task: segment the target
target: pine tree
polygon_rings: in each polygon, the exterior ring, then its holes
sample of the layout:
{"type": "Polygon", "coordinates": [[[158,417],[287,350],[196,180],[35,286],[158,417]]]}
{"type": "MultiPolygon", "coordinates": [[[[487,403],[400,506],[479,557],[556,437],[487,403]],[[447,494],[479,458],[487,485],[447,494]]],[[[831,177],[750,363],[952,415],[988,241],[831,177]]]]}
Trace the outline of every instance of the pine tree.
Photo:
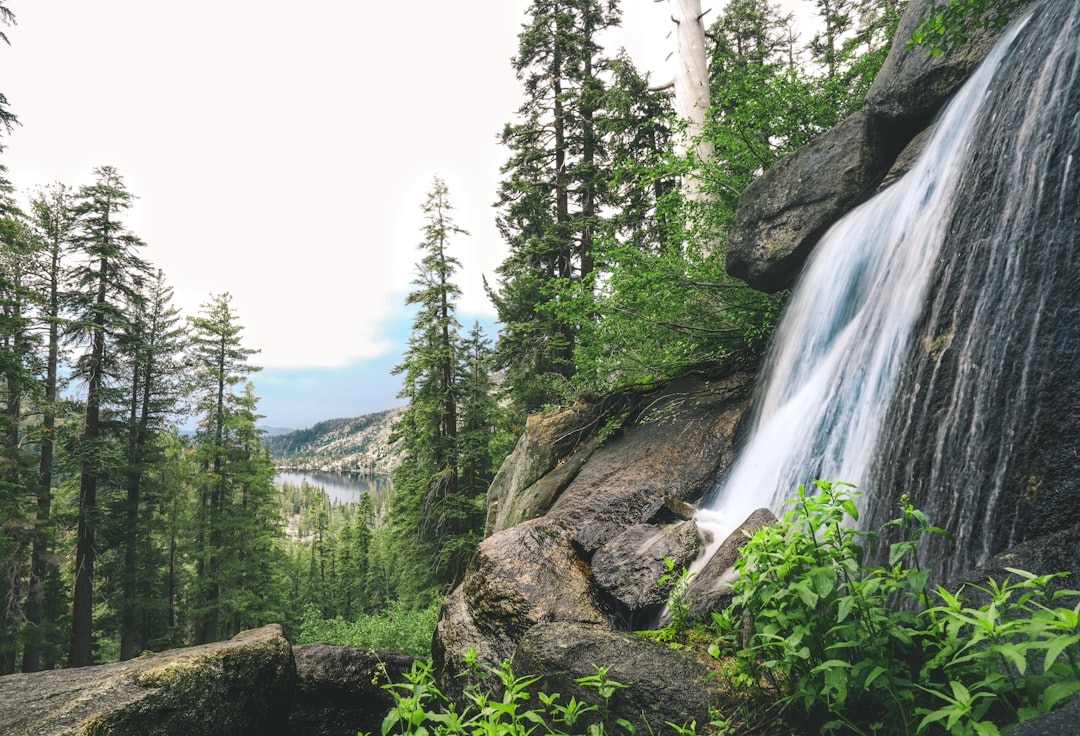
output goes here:
{"type": "Polygon", "coordinates": [[[243,412],[253,413],[253,402],[236,394],[237,387],[245,383],[248,375],[260,369],[247,362],[257,351],[241,345],[242,329],[232,308],[230,294],[215,295],[202,308],[199,316],[191,319],[191,358],[194,370],[196,409],[201,417],[196,435],[197,458],[200,466],[196,489],[198,500],[196,520],[196,564],[195,643],[200,644],[218,640],[231,621],[223,621],[222,613],[227,612],[222,597],[230,583],[230,551],[242,541],[229,536],[232,532],[230,514],[243,489],[237,476],[252,451],[250,436],[255,424],[243,412]]]}
{"type": "Polygon", "coordinates": [[[498,269],[499,285],[488,290],[504,328],[497,347],[500,365],[507,367],[513,398],[521,411],[531,411],[559,398],[558,386],[575,373],[574,353],[582,323],[594,319],[592,295],[596,265],[595,238],[602,208],[610,202],[604,143],[599,129],[605,85],[601,78],[605,61],[597,39],[602,31],[617,24],[620,15],[614,0],[535,0],[528,9],[529,20],[519,37],[519,53],[512,64],[525,89],[526,101],[519,110],[520,123],[506,125],[501,139],[511,152],[500,188],[498,225],[511,253],[498,269]]]}
{"type": "Polygon", "coordinates": [[[50,571],[53,464],[56,435],[61,333],[67,322],[61,305],[68,285],[68,267],[64,261],[74,239],[76,222],[71,190],[62,184],[58,184],[38,192],[31,202],[31,225],[36,232],[35,237],[40,246],[34,264],[42,300],[38,318],[44,329],[45,359],[40,413],[42,418],[38,440],[39,450],[36,509],[25,615],[27,627],[27,636],[24,643],[22,672],[33,672],[51,666],[53,662],[43,662],[42,658],[49,632],[46,625],[46,585],[50,571]]]}
{"type": "Polygon", "coordinates": [[[78,450],[79,494],[71,646],[68,660],[69,666],[85,666],[93,663],[92,632],[94,572],[97,550],[95,539],[99,482],[117,469],[118,454],[103,426],[102,412],[115,397],[114,389],[115,369],[111,348],[126,325],[125,309],[141,300],[140,287],[149,270],[149,265],[135,254],[144,244],[124,228],[120,218],[134,200],[116,169],[107,166],[95,169],[96,183],[79,188],[74,211],[80,224],[75,244],[87,259],[74,272],[80,307],[77,328],[90,344],[74,371],[86,386],[86,405],[78,450]]]}
{"type": "Polygon", "coordinates": [[[451,280],[461,263],[448,252],[451,237],[467,233],[453,222],[446,184],[436,177],[422,209],[424,214],[423,239],[419,247],[424,254],[417,267],[416,289],[408,295],[406,303],[417,307],[407,350],[393,373],[403,375],[403,389],[398,395],[409,400],[409,405],[394,424],[391,440],[402,442],[402,463],[394,470],[394,518],[400,553],[409,564],[399,586],[408,595],[418,595],[434,584],[451,582],[463,571],[455,541],[473,531],[476,522],[459,508],[457,454],[458,406],[457,370],[459,325],[455,315],[460,290],[451,280]]]}
{"type": "Polygon", "coordinates": [[[461,426],[458,435],[459,486],[466,499],[477,502],[484,497],[494,475],[499,429],[496,422],[499,411],[495,390],[491,380],[493,356],[489,342],[479,322],[475,322],[467,335],[460,343],[459,386],[461,426]]]}
{"type": "MultiPolygon", "coordinates": [[[[13,126],[18,123],[17,117],[8,109],[8,100],[4,94],[0,92],[0,126],[6,132],[10,132],[13,126]]],[[[14,25],[15,21],[15,17],[13,13],[7,6],[7,2],[0,2],[0,25],[14,25]]],[[[10,44],[8,37],[3,31],[0,31],[0,40],[6,44],[10,44]]],[[[0,144],[0,152],[4,147],[0,144]]]]}
{"type": "Polygon", "coordinates": [[[0,166],[0,383],[0,437],[0,515],[6,522],[0,530],[0,675],[15,672],[18,643],[22,622],[22,589],[28,565],[30,540],[24,522],[31,514],[30,501],[33,496],[32,458],[24,447],[24,421],[27,401],[39,387],[34,377],[35,344],[29,305],[41,297],[33,288],[30,264],[35,247],[22,214],[13,200],[13,189],[0,166]]]}
{"type": "Polygon", "coordinates": [[[147,641],[141,625],[147,600],[140,588],[140,549],[147,546],[145,531],[151,526],[141,499],[147,470],[155,462],[159,448],[158,437],[167,430],[168,421],[179,415],[184,387],[181,381],[183,375],[182,354],[186,335],[180,321],[179,311],[172,306],[172,288],[165,283],[164,274],[159,270],[128,309],[128,325],[118,347],[124,358],[128,384],[124,485],[121,590],[120,660],[127,660],[138,654],[147,641]]]}

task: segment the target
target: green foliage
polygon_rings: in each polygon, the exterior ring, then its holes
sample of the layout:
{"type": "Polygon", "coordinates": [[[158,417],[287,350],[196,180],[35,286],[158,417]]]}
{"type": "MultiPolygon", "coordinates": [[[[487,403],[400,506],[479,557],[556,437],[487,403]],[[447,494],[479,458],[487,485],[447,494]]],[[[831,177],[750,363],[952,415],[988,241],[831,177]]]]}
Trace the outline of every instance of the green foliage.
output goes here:
{"type": "MultiPolygon", "coordinates": [[[[596,693],[595,702],[586,703],[574,697],[567,700],[559,695],[532,691],[538,677],[515,677],[508,662],[503,662],[499,668],[474,666],[469,678],[472,683],[458,702],[452,702],[436,687],[429,663],[419,662],[414,665],[405,682],[385,685],[394,697],[395,705],[385,719],[381,730],[382,736],[426,736],[431,733],[468,736],[526,736],[538,731],[549,736],[605,736],[612,733],[633,736],[636,732],[634,725],[625,719],[611,717],[609,710],[610,700],[616,691],[627,686],[609,678],[609,668],[594,665],[596,673],[576,679],[579,685],[596,693]]],[[[693,723],[686,727],[677,727],[678,732],[687,736],[697,733],[693,723]]]]}
{"type": "Polygon", "coordinates": [[[300,621],[294,639],[297,644],[323,642],[345,646],[402,651],[424,658],[430,657],[432,636],[439,616],[441,601],[436,600],[423,609],[414,609],[401,602],[393,602],[381,613],[361,614],[350,620],[341,617],[325,618],[315,606],[309,606],[300,621]]]}
{"type": "Polygon", "coordinates": [[[669,627],[678,630],[688,629],[689,625],[688,618],[690,607],[686,595],[692,580],[693,574],[685,567],[676,572],[674,560],[669,557],[664,557],[664,563],[669,571],[658,580],[659,586],[670,586],[667,609],[671,617],[669,627]]]}
{"type": "Polygon", "coordinates": [[[908,43],[908,49],[923,48],[928,56],[936,56],[966,42],[972,32],[984,29],[1001,29],[1007,24],[1017,9],[1027,4],[1026,0],[948,0],[934,5],[926,17],[919,20],[908,43]]]}
{"type": "Polygon", "coordinates": [[[802,488],[781,523],[757,531],[742,550],[732,607],[716,618],[721,635],[712,653],[733,655],[741,668],[736,680],[771,704],[777,704],[784,720],[812,725],[823,733],[896,734],[987,734],[1047,711],[1080,688],[1080,603],[1073,608],[1051,608],[1060,597],[1080,595],[1080,591],[1051,591],[1048,583],[1057,576],[1037,576],[1017,570],[1007,582],[972,587],[987,601],[978,606],[941,587],[935,592],[942,605],[931,606],[927,572],[919,566],[917,553],[919,537],[944,531],[928,525],[923,514],[903,500],[900,517],[888,524],[901,532],[899,540],[880,551],[884,562],[871,565],[880,535],[846,525],[859,517],[854,495],[844,484],[815,481],[819,494],[809,497],[802,488]]]}

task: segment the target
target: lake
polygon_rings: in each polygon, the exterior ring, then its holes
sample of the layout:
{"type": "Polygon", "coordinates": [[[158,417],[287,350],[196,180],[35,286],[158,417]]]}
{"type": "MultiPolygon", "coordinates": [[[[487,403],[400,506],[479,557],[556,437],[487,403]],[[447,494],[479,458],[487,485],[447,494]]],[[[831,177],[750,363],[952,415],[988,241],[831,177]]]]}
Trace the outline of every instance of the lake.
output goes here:
{"type": "Polygon", "coordinates": [[[307,481],[309,485],[322,487],[328,495],[332,503],[357,503],[361,494],[368,494],[375,503],[389,487],[390,482],[387,476],[369,476],[353,475],[331,472],[299,471],[279,471],[274,478],[275,484],[288,484],[298,486],[307,481]]]}

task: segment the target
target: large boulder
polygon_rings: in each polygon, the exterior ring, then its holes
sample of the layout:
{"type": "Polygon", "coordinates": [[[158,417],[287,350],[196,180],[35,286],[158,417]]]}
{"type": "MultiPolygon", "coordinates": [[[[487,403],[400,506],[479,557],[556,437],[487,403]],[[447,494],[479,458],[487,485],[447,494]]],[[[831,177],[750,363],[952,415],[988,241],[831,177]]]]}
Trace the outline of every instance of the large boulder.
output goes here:
{"type": "Polygon", "coordinates": [[[383,720],[394,704],[393,696],[383,686],[389,683],[402,683],[417,658],[398,652],[340,646],[323,643],[314,643],[293,648],[297,674],[297,684],[289,719],[289,736],[343,736],[359,732],[379,734],[383,720]]]}
{"type": "Polygon", "coordinates": [[[921,49],[907,50],[907,41],[919,19],[926,16],[935,0],[912,0],[907,6],[887,60],[868,93],[864,107],[804,147],[781,159],[748,187],[740,199],[726,253],[727,272],[761,291],[774,292],[790,287],[818,240],[839,218],[872,195],[904,148],[931,122],[934,115],[967,78],[998,37],[999,31],[979,30],[964,43],[934,58],[921,49]]]}
{"type": "Polygon", "coordinates": [[[693,521],[687,521],[666,525],[642,524],[632,526],[600,548],[593,557],[592,568],[597,585],[607,592],[624,610],[627,617],[634,618],[636,614],[648,614],[666,603],[674,582],[658,583],[668,572],[666,560],[671,560],[676,571],[690,565],[698,555],[702,542],[697,526],[693,521]]]}
{"type": "Polygon", "coordinates": [[[545,466],[549,470],[528,483],[507,484],[490,500],[495,529],[518,515],[500,516],[507,508],[531,508],[541,515],[494,533],[481,543],[462,583],[445,599],[433,643],[433,664],[441,688],[458,692],[469,651],[482,663],[497,664],[512,657],[524,632],[540,622],[565,621],[609,629],[628,626],[634,621],[635,608],[659,582],[663,555],[674,554],[681,560],[690,552],[677,550],[691,537],[692,525],[656,548],[650,568],[635,570],[632,583],[614,570],[611,558],[600,583],[592,568],[596,552],[635,525],[652,525],[657,528],[673,523],[685,501],[698,501],[733,458],[737,427],[748,406],[752,375],[740,374],[724,376],[690,376],[637,395],[626,394],[593,407],[581,403],[569,413],[552,413],[531,422],[517,448],[536,447],[526,454],[538,460],[523,462],[524,454],[507,462],[519,468],[511,473],[505,465],[500,475],[532,478],[545,466]],[[559,489],[545,495],[544,508],[531,505],[538,487],[559,489]],[[543,452],[541,436],[560,443],[561,452],[543,452]],[[612,431],[610,416],[623,418],[622,428],[612,431]],[[582,447],[590,454],[588,462],[581,462],[582,447]]]}
{"type": "Polygon", "coordinates": [[[525,522],[487,538],[480,544],[461,585],[445,599],[433,642],[433,664],[441,685],[453,691],[455,677],[466,670],[466,655],[471,649],[481,661],[494,664],[511,658],[520,639],[529,628],[543,621],[568,621],[611,627],[611,615],[594,584],[589,567],[576,552],[570,527],[558,519],[541,518],[525,522]]]}
{"type": "MultiPolygon", "coordinates": [[[[876,117],[887,120],[906,121],[917,128],[924,127],[987,54],[1001,32],[991,29],[982,29],[972,32],[966,41],[937,56],[928,55],[922,48],[908,50],[907,44],[919,20],[928,16],[931,8],[941,0],[911,0],[900,21],[890,53],[867,94],[865,107],[876,117]]],[[[1014,12],[1019,13],[1031,0],[1023,0],[1017,3],[1014,12]]]]}
{"type": "Polygon", "coordinates": [[[818,239],[844,214],[869,197],[883,178],[899,151],[895,141],[888,140],[877,121],[866,112],[857,112],[804,147],[783,158],[750,184],[740,198],[726,252],[726,267],[729,274],[762,291],[775,292],[789,287],[818,239]]]}
{"type": "Polygon", "coordinates": [[[0,677],[0,722],[4,736],[232,736],[280,734],[286,722],[296,677],[292,649],[278,624],[242,633],[228,641],[155,654],[146,658],[105,665],[0,677]]]}
{"type": "Polygon", "coordinates": [[[710,709],[721,702],[723,693],[721,680],[710,675],[714,672],[709,666],[667,646],[629,633],[604,631],[577,624],[555,622],[540,624],[530,629],[522,640],[512,661],[514,676],[540,677],[532,689],[550,694],[558,693],[565,704],[572,697],[584,702],[604,706],[596,689],[578,684],[577,679],[597,675],[597,667],[607,668],[605,678],[629,687],[616,689],[606,707],[610,720],[624,718],[634,725],[637,733],[674,734],[669,722],[681,727],[695,721],[699,731],[703,731],[710,720],[710,709]]]}

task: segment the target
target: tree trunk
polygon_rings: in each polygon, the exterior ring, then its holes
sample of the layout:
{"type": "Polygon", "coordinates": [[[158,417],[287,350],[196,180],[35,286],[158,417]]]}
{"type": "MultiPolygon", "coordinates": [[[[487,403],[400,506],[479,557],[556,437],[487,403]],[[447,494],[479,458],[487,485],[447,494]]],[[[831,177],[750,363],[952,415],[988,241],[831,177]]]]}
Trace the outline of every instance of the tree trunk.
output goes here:
{"type": "Polygon", "coordinates": [[[94,322],[87,388],[87,400],[81,444],[82,462],[78,503],[78,517],[72,613],[72,635],[68,660],[70,668],[93,665],[92,636],[93,582],[96,556],[94,515],[97,502],[97,491],[100,456],[100,396],[103,383],[105,344],[105,320],[103,308],[106,303],[106,292],[108,261],[103,258],[100,263],[96,304],[98,308],[94,322]]]}

